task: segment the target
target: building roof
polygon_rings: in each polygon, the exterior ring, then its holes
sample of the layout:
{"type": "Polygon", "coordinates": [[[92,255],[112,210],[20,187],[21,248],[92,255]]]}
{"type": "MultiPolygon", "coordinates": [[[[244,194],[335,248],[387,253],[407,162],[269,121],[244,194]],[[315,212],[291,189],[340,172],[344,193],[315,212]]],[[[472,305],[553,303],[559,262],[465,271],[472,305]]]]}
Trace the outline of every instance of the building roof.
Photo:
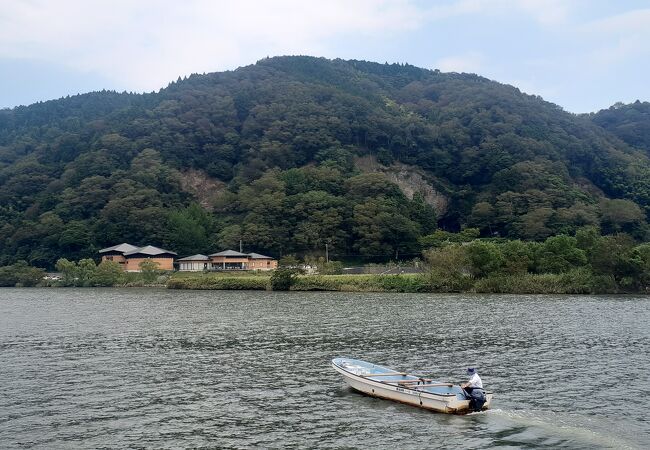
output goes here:
{"type": "Polygon", "coordinates": [[[130,252],[138,248],[138,247],[132,245],[127,243],[124,243],[117,245],[99,250],[99,253],[105,253],[113,251],[123,253],[130,252]]]}
{"type": "Polygon", "coordinates": [[[178,255],[174,252],[155,247],[151,245],[139,248],[135,248],[135,249],[124,253],[125,256],[129,256],[137,254],[141,254],[151,256],[155,256],[165,254],[178,255]]]}
{"type": "Polygon", "coordinates": [[[256,253],[248,253],[248,256],[252,259],[274,259],[274,258],[256,253]]]}
{"type": "Polygon", "coordinates": [[[178,259],[177,261],[209,261],[210,259],[208,256],[200,254],[195,254],[197,255],[194,255],[178,259]]]}
{"type": "Polygon", "coordinates": [[[220,252],[209,255],[210,256],[216,256],[235,257],[247,257],[250,255],[230,250],[226,250],[221,252],[220,252]]]}

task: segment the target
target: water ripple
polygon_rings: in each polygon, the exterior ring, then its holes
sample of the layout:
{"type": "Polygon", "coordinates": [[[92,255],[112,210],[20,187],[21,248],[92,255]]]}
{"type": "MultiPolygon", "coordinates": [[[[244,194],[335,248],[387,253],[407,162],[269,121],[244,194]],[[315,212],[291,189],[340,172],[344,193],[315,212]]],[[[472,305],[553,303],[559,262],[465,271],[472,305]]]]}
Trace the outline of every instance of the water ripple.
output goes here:
{"type": "Polygon", "coordinates": [[[67,290],[5,289],[0,294],[0,448],[206,447],[235,448],[396,448],[492,448],[647,448],[650,444],[647,395],[650,342],[648,297],[593,297],[227,292],[193,292],[154,290],[67,290]],[[328,363],[335,356],[356,357],[446,380],[462,381],[464,366],[477,366],[487,386],[496,392],[493,410],[461,417],[430,413],[413,407],[367,397],[349,390],[328,363]]]}

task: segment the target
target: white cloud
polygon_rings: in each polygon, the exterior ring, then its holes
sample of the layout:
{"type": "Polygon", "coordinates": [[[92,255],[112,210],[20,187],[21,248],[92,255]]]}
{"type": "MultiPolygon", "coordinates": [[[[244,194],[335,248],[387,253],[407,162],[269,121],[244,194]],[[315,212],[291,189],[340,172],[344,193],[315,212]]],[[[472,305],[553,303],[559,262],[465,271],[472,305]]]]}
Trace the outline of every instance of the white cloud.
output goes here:
{"type": "Polygon", "coordinates": [[[592,42],[592,49],[586,53],[585,58],[586,62],[602,70],[607,70],[627,60],[645,58],[650,54],[650,13],[650,8],[630,11],[614,16],[590,22],[580,26],[581,38],[592,42]]]}
{"type": "Polygon", "coordinates": [[[570,14],[570,8],[566,1],[562,0],[458,0],[452,3],[430,7],[425,14],[428,19],[435,20],[444,19],[464,15],[475,15],[479,14],[498,17],[522,15],[529,17],[540,24],[545,26],[565,24],[570,14]]]}
{"type": "MultiPolygon", "coordinates": [[[[566,7],[558,0],[458,0],[433,6],[417,4],[412,0],[330,0],[326,2],[312,2],[301,0],[275,0],[271,1],[233,0],[137,0],[22,0],[2,3],[0,10],[0,58],[34,59],[63,65],[72,70],[101,74],[126,88],[138,90],[154,90],[183,74],[231,69],[263,57],[281,54],[302,54],[337,56],[329,43],[336,38],[351,36],[368,36],[380,39],[395,33],[417,29],[428,23],[468,14],[510,15],[514,11],[528,15],[542,23],[556,22],[566,15],[566,7]]],[[[440,67],[458,71],[478,71],[482,60],[474,54],[443,58],[440,67]]]]}
{"type": "Polygon", "coordinates": [[[540,24],[549,26],[565,24],[570,16],[569,3],[563,0],[520,0],[515,2],[514,6],[519,8],[524,12],[535,19],[540,24]]]}
{"type": "MultiPolygon", "coordinates": [[[[596,94],[575,88],[599,76],[606,81],[610,75],[641,78],[647,69],[650,57],[650,8],[626,12],[587,23],[584,18],[608,14],[611,9],[587,0],[331,0],[324,2],[304,0],[0,0],[0,60],[35,60],[40,67],[56,66],[59,71],[101,80],[102,86],[132,90],[156,90],[181,75],[232,69],[264,57],[285,54],[306,54],[331,57],[352,56],[382,60],[403,60],[423,64],[434,61],[433,67],[446,71],[474,72],[502,81],[512,80],[525,91],[551,97],[564,104],[565,99],[582,95],[588,100],[578,99],[585,104],[606,89],[599,86],[596,94]],[[509,27],[514,25],[521,34],[521,45],[500,41],[502,33],[492,33],[494,26],[509,27]],[[485,31],[485,42],[476,42],[476,33],[485,31]]],[[[613,97],[627,98],[633,88],[630,83],[619,83],[605,90],[613,97]]],[[[634,88],[647,97],[647,86],[637,83],[634,88]]],[[[619,6],[618,11],[626,11],[630,6],[619,6]]]]}
{"type": "Polygon", "coordinates": [[[85,0],[27,0],[3,3],[0,13],[0,57],[34,59],[62,63],[73,69],[101,73],[132,89],[155,90],[181,74],[230,69],[268,55],[285,54],[323,54],[328,52],[327,40],[347,33],[377,35],[418,28],[422,19],[418,10],[407,0],[359,0],[351,2],[344,0],[332,0],[318,4],[297,0],[255,1],[251,0],[229,1],[194,0],[178,1],[85,0]]]}
{"type": "Polygon", "coordinates": [[[582,27],[582,31],[600,33],[634,33],[639,32],[646,33],[650,32],[650,9],[640,9],[630,11],[617,15],[597,20],[586,24],[582,27]]]}

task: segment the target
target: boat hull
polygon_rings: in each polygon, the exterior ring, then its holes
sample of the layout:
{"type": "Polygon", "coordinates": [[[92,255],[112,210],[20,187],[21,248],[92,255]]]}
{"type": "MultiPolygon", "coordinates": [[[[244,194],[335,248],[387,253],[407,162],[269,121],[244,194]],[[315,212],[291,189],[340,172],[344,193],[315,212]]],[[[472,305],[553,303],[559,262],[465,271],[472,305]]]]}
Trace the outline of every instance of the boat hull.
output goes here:
{"type": "MultiPolygon", "coordinates": [[[[388,381],[379,381],[377,376],[370,380],[370,374],[360,375],[349,370],[340,365],[341,357],[332,362],[333,368],[342,375],[345,382],[353,389],[373,397],[391,400],[442,413],[457,414],[465,414],[471,412],[469,407],[470,403],[464,396],[460,387],[448,388],[447,392],[433,393],[417,387],[410,387],[403,385],[397,385],[395,378],[414,379],[418,377],[406,375],[399,377],[393,377],[388,381]]],[[[492,393],[486,393],[486,403],[482,406],[484,410],[489,408],[493,395],[492,393]]],[[[381,375],[380,371],[375,375],[381,375]]]]}

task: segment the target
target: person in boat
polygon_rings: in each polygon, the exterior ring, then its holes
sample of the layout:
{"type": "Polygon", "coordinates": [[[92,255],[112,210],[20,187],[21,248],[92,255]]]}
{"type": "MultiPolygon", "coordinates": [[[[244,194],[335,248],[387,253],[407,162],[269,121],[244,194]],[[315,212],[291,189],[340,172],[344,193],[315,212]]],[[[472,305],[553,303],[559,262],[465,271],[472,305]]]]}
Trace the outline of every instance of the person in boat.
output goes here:
{"type": "Polygon", "coordinates": [[[470,409],[474,411],[480,411],[485,403],[485,390],[484,392],[482,381],[475,368],[468,368],[467,371],[469,378],[466,383],[460,384],[465,394],[466,398],[470,400],[470,409]]]}
{"type": "Polygon", "coordinates": [[[461,384],[461,386],[469,395],[475,388],[483,389],[482,381],[475,368],[471,367],[467,369],[467,375],[470,377],[466,383],[461,384]]]}

